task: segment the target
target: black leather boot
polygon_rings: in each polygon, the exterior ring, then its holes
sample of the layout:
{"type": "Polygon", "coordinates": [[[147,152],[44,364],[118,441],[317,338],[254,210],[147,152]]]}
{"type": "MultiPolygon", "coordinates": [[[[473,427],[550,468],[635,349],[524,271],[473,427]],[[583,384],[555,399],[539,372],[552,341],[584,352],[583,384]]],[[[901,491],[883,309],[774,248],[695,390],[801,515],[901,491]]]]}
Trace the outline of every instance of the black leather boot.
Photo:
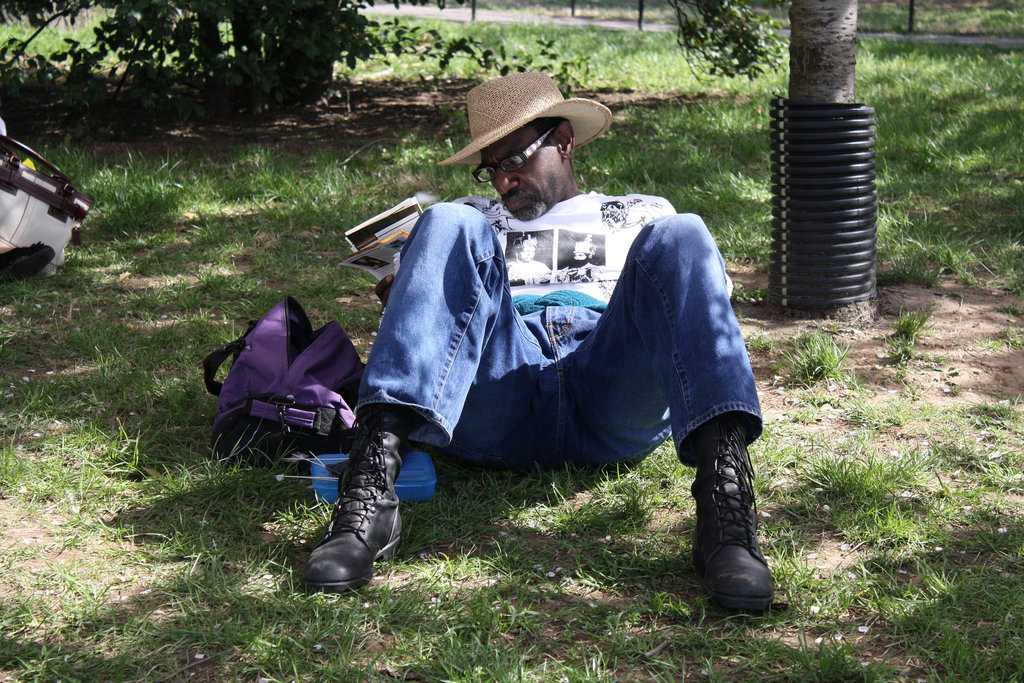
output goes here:
{"type": "Polygon", "coordinates": [[[374,403],[359,410],[357,432],[347,465],[339,481],[339,497],[325,535],[311,553],[302,575],[303,586],[307,591],[339,593],[357,589],[370,581],[373,575],[373,563],[378,559],[389,559],[398,547],[401,537],[401,520],[394,485],[400,471],[406,439],[413,425],[414,415],[403,408],[374,403]]]}
{"type": "Polygon", "coordinates": [[[726,608],[761,612],[771,606],[774,590],[773,580],[757,539],[757,520],[753,489],[753,472],[746,446],[745,429],[740,419],[734,414],[724,414],[700,426],[691,436],[697,460],[697,474],[691,490],[696,502],[697,519],[693,543],[693,560],[696,570],[703,578],[704,590],[711,599],[726,608]]]}

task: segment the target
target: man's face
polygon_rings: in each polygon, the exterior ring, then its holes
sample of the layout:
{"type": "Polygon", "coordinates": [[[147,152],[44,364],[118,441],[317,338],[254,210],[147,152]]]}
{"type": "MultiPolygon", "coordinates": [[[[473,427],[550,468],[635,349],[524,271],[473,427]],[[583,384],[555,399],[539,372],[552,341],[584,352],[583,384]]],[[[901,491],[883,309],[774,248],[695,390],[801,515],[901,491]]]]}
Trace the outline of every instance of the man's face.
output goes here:
{"type": "Polygon", "coordinates": [[[532,241],[527,241],[522,244],[520,254],[521,261],[532,261],[536,254],[536,244],[532,241]]]}
{"type": "MultiPolygon", "coordinates": [[[[519,220],[528,221],[538,218],[559,202],[576,194],[575,184],[569,159],[563,157],[558,148],[559,133],[556,129],[520,170],[509,173],[498,168],[491,184],[499,194],[509,211],[519,220]]],[[[482,163],[496,166],[501,159],[520,153],[536,140],[543,132],[539,133],[531,127],[523,127],[484,149],[481,153],[482,163]]]]}

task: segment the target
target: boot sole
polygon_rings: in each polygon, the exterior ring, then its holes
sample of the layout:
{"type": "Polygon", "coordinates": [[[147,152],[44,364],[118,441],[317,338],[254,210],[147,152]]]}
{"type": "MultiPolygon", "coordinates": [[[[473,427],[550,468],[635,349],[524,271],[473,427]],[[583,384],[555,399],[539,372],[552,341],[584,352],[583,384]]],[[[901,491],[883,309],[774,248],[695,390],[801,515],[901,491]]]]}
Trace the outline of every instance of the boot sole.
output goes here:
{"type": "Polygon", "coordinates": [[[773,602],[773,596],[738,596],[712,592],[707,592],[708,597],[723,608],[742,611],[757,612],[763,612],[769,609],[773,602]]]}
{"type": "Polygon", "coordinates": [[[319,593],[317,592],[337,594],[354,591],[370,582],[373,575],[372,571],[366,575],[348,581],[329,583],[321,583],[303,582],[303,587],[306,592],[311,593],[319,593]]]}
{"type": "MultiPolygon", "coordinates": [[[[306,592],[313,593],[319,592],[339,594],[354,591],[369,583],[373,577],[372,564],[367,573],[358,577],[344,581],[334,582],[318,582],[302,581],[303,588],[306,592]]],[[[401,540],[400,536],[379,551],[375,557],[374,562],[383,559],[391,559],[399,546],[401,540]]]]}

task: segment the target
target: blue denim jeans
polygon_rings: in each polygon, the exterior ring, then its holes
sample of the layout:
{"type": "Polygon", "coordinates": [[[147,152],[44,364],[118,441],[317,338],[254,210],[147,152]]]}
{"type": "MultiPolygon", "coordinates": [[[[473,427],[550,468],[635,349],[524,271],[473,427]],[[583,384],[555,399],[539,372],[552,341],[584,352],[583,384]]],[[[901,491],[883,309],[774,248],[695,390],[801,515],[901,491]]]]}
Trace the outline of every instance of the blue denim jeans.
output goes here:
{"type": "Polygon", "coordinates": [[[745,415],[750,442],[761,434],[760,406],[744,342],[729,301],[723,260],[701,218],[691,214],[660,218],[647,225],[636,238],[605,313],[572,306],[551,307],[522,317],[514,308],[503,255],[493,228],[477,210],[459,204],[437,204],[426,210],[408,240],[362,381],[359,404],[386,403],[412,407],[425,420],[409,438],[438,447],[461,459],[482,465],[524,469],[572,464],[595,465],[640,460],[672,434],[682,463],[693,466],[694,457],[685,438],[698,426],[721,413],[736,411],[745,415]]]}

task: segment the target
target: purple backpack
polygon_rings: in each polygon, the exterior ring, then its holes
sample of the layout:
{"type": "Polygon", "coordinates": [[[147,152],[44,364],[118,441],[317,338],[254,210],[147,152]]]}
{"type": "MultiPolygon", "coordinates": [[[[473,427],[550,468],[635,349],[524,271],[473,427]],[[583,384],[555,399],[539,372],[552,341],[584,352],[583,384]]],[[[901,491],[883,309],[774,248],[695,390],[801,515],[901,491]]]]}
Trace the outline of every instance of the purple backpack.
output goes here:
{"type": "Polygon", "coordinates": [[[272,464],[293,453],[314,454],[347,452],[350,447],[355,416],[351,406],[355,406],[363,365],[347,334],[335,320],[314,331],[303,309],[295,299],[288,295],[258,321],[250,322],[249,329],[242,337],[211,352],[203,361],[204,381],[209,392],[219,397],[213,426],[212,445],[217,458],[256,464],[272,464]],[[217,370],[230,355],[233,361],[223,384],[215,380],[217,370]]]}

